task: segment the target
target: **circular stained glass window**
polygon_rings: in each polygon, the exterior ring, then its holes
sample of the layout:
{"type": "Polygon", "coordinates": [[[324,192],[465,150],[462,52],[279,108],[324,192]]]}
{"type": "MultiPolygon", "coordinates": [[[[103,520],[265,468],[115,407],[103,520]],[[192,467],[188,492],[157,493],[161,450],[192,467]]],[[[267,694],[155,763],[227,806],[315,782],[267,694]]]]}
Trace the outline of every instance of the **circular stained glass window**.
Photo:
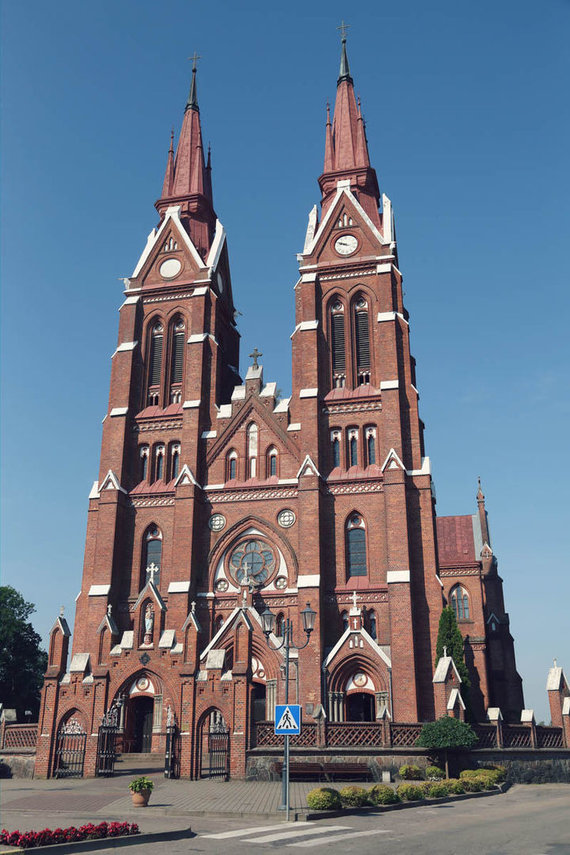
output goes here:
{"type": "Polygon", "coordinates": [[[258,540],[248,540],[239,544],[231,553],[229,563],[230,574],[240,585],[248,578],[253,584],[261,586],[266,583],[276,567],[276,562],[274,554],[270,547],[265,542],[258,540]]]}

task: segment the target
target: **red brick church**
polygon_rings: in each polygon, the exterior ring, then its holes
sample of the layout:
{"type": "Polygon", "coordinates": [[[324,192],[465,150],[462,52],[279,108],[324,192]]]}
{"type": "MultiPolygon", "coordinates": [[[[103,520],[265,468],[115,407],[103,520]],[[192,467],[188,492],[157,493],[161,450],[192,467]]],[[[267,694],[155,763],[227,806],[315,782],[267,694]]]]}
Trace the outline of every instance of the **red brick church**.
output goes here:
{"type": "MultiPolygon", "coordinates": [[[[308,603],[316,615],[307,646],[291,655],[289,699],[301,703],[306,726],[325,716],[328,722],[421,722],[442,715],[434,651],[442,606],[453,606],[464,638],[474,717],[483,720],[489,707],[499,707],[504,717],[518,719],[524,698],[480,487],[475,514],[437,518],[429,459],[426,455],[391,201],[381,190],[370,160],[364,120],[355,96],[344,37],[334,114],[327,113],[320,205],[311,209],[294,292],[296,325],[292,335],[292,395],[279,400],[276,382],[264,379],[257,349],[243,379],[239,373],[240,353],[226,232],[213,207],[211,163],[203,148],[195,65],[177,147],[171,143],[155,226],[126,286],[112,366],[108,410],[104,420],[99,472],[90,494],[84,568],[70,655],[68,623],[60,616],[53,627],[39,721],[37,775],[58,774],[58,734],[83,735],[87,745],[84,774],[94,774],[98,727],[106,713],[115,712],[121,752],[164,752],[167,726],[176,723],[181,775],[203,775],[204,739],[214,730],[229,732],[231,775],[244,776],[247,753],[255,746],[257,722],[273,720],[275,705],[285,698],[283,647],[276,650],[289,619],[299,644],[305,641],[301,615],[308,603]],[[261,615],[268,609],[275,615],[274,632],[266,636],[261,615]]],[[[439,660],[439,682],[448,678],[444,660],[439,660]]]]}

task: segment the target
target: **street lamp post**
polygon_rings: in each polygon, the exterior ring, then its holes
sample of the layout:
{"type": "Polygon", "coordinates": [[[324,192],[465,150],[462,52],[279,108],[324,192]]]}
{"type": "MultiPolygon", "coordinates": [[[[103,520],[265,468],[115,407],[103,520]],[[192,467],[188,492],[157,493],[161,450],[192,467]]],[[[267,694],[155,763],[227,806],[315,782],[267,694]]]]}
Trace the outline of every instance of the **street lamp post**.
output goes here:
{"type": "MultiPolygon", "coordinates": [[[[291,620],[287,617],[284,623],[282,642],[277,646],[270,645],[269,636],[274,632],[276,624],[276,617],[267,606],[261,614],[262,627],[266,638],[267,645],[275,650],[283,649],[285,654],[285,704],[289,704],[289,675],[290,649],[302,650],[309,644],[310,635],[314,628],[316,613],[307,601],[306,607],[301,612],[303,627],[307,637],[305,643],[301,645],[295,644],[293,640],[293,628],[291,620]]],[[[287,733],[284,737],[284,757],[282,773],[282,802],[278,809],[286,811],[286,819],[289,820],[289,741],[290,737],[287,733]]]]}

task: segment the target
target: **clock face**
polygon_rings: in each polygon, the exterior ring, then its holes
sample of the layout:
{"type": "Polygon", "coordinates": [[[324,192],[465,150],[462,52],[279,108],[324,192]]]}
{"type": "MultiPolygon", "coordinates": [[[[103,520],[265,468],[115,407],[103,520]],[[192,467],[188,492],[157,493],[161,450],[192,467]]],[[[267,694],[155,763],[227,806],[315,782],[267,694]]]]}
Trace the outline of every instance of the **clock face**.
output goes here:
{"type": "Polygon", "coordinates": [[[354,235],[346,234],[339,237],[334,243],[334,247],[337,253],[344,256],[349,255],[357,249],[358,243],[357,239],[354,235]]]}

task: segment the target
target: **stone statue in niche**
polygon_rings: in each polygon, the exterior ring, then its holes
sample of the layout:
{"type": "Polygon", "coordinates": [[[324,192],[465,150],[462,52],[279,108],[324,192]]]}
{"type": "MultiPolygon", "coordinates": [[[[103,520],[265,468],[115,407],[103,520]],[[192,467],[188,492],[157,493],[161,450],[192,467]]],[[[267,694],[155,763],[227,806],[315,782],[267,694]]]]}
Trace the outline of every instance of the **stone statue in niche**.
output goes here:
{"type": "Polygon", "coordinates": [[[143,643],[146,645],[151,645],[153,638],[154,616],[154,611],[151,603],[148,603],[145,612],[144,620],[145,630],[143,643]]]}

